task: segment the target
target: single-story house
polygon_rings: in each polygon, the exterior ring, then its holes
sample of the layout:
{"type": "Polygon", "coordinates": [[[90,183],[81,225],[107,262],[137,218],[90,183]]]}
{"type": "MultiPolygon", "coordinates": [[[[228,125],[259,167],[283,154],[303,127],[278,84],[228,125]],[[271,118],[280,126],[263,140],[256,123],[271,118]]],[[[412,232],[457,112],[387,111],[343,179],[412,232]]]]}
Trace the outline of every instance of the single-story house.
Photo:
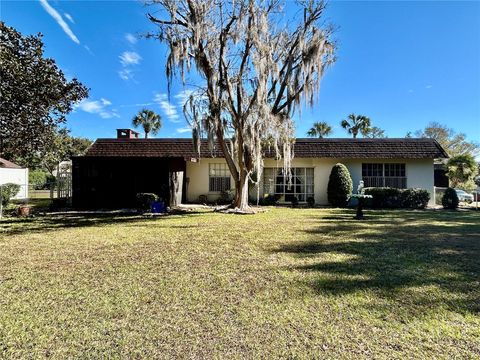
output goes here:
{"type": "Polygon", "coordinates": [[[11,183],[20,185],[20,189],[18,194],[12,198],[15,199],[24,199],[28,198],[28,185],[29,175],[28,168],[24,168],[14,163],[0,157],[0,185],[11,183]]]}
{"type": "MultiPolygon", "coordinates": [[[[206,141],[202,142],[200,156],[194,150],[192,139],[184,138],[139,139],[136,132],[126,129],[118,129],[117,138],[96,140],[85,155],[73,158],[72,179],[73,206],[81,208],[126,207],[134,205],[136,194],[142,192],[155,193],[167,200],[175,195],[177,202],[198,202],[200,197],[215,201],[223,191],[235,187],[220,149],[216,147],[212,153],[206,141]],[[173,174],[178,182],[176,186],[171,181],[173,174]]],[[[259,188],[259,195],[278,194],[281,201],[289,202],[294,195],[302,203],[312,196],[316,204],[327,205],[327,185],[332,166],[340,162],[346,165],[351,174],[355,190],[361,179],[369,187],[424,188],[430,192],[433,205],[434,171],[434,159],[448,157],[443,148],[433,139],[400,138],[396,139],[374,139],[329,138],[325,139],[296,139],[292,164],[292,182],[290,186],[282,171],[282,161],[276,160],[273,152],[266,150],[263,172],[259,188]]],[[[257,192],[254,188],[250,194],[255,200],[257,192]]]]}

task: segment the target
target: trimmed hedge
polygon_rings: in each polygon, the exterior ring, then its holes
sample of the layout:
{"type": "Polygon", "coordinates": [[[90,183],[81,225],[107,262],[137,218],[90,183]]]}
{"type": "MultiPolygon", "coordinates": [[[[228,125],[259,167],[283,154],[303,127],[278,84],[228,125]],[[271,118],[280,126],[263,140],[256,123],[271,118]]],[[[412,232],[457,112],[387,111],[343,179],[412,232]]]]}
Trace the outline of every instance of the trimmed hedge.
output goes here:
{"type": "Polygon", "coordinates": [[[327,191],[328,198],[328,202],[332,205],[338,207],[344,207],[347,205],[349,197],[353,190],[353,185],[351,177],[349,171],[345,165],[338,162],[337,164],[333,166],[330,174],[327,191]]]}
{"type": "Polygon", "coordinates": [[[402,203],[404,208],[423,209],[427,206],[430,199],[430,195],[428,191],[424,189],[418,188],[411,188],[403,190],[402,195],[402,203]]]}
{"type": "Polygon", "coordinates": [[[457,209],[459,204],[459,201],[458,196],[456,192],[453,188],[447,188],[442,198],[442,206],[446,209],[457,209]]]}
{"type": "Polygon", "coordinates": [[[391,188],[387,187],[383,188],[365,188],[363,192],[367,195],[372,195],[373,198],[368,200],[366,203],[366,207],[379,208],[402,208],[423,209],[427,206],[430,199],[430,195],[427,190],[418,188],[403,189],[391,188]]]}

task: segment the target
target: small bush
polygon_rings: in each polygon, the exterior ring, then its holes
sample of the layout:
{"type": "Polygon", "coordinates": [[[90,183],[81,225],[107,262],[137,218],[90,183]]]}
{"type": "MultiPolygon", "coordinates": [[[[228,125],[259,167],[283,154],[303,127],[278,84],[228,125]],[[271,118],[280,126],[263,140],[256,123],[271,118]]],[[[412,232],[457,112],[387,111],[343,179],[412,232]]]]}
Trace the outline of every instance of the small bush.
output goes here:
{"type": "Polygon", "coordinates": [[[277,204],[280,198],[280,195],[276,194],[276,195],[267,194],[267,195],[260,199],[259,201],[259,205],[266,206],[273,206],[277,204]]]}
{"type": "Polygon", "coordinates": [[[459,204],[459,201],[458,196],[456,192],[453,188],[447,188],[442,198],[442,206],[446,209],[457,209],[459,204]]]}
{"type": "Polygon", "coordinates": [[[204,204],[205,204],[208,202],[208,198],[207,195],[200,195],[199,198],[199,203],[204,204]]]}
{"type": "Polygon", "coordinates": [[[230,190],[225,190],[221,192],[218,203],[223,204],[229,204],[233,202],[234,196],[235,195],[234,191],[230,190]]]}
{"type": "Polygon", "coordinates": [[[314,207],[315,205],[315,201],[314,197],[308,197],[307,199],[307,203],[308,207],[314,207]]]}
{"type": "Polygon", "coordinates": [[[159,198],[156,194],[152,193],[138,193],[136,196],[138,209],[141,210],[147,211],[151,209],[152,203],[159,200],[159,198]]]}
{"type": "Polygon", "coordinates": [[[402,207],[407,208],[419,209],[423,209],[427,206],[430,199],[430,195],[427,190],[418,188],[413,188],[409,189],[406,189],[401,192],[402,198],[402,207]]]}
{"type": "Polygon", "coordinates": [[[348,199],[353,190],[353,186],[351,177],[349,172],[346,166],[340,163],[334,165],[331,171],[329,179],[327,191],[328,199],[329,203],[334,206],[340,207],[344,207],[347,205],[348,199]]]}
{"type": "Polygon", "coordinates": [[[1,190],[2,206],[7,206],[12,198],[18,194],[20,190],[20,185],[11,183],[7,183],[0,186],[1,190]]]}
{"type": "Polygon", "coordinates": [[[366,202],[366,206],[374,208],[402,208],[402,191],[401,189],[385,187],[378,187],[376,188],[364,188],[364,193],[367,195],[372,195],[373,198],[366,202]]]}

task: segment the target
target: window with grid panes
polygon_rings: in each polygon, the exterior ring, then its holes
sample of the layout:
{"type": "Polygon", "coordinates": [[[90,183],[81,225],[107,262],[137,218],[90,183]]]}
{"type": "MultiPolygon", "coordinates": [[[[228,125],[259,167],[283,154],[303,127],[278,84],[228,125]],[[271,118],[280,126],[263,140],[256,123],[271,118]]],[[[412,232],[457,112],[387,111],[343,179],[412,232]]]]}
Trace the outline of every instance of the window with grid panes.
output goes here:
{"type": "Polygon", "coordinates": [[[362,163],[362,176],[365,187],[383,187],[402,188],[406,188],[407,184],[406,173],[406,165],[403,163],[362,163]]]}
{"type": "Polygon", "coordinates": [[[301,202],[305,202],[310,197],[314,197],[314,168],[291,168],[291,181],[289,184],[289,178],[288,173],[284,173],[284,169],[272,168],[265,168],[263,171],[263,184],[264,194],[274,195],[274,194],[282,196],[284,201],[291,201],[295,197],[301,202]]]}
{"type": "Polygon", "coordinates": [[[385,177],[404,177],[405,175],[405,164],[399,163],[386,163],[384,164],[385,168],[385,177]]]}
{"type": "Polygon", "coordinates": [[[232,189],[231,188],[231,179],[229,170],[227,164],[223,164],[211,163],[209,166],[209,192],[220,192],[232,189]]]}

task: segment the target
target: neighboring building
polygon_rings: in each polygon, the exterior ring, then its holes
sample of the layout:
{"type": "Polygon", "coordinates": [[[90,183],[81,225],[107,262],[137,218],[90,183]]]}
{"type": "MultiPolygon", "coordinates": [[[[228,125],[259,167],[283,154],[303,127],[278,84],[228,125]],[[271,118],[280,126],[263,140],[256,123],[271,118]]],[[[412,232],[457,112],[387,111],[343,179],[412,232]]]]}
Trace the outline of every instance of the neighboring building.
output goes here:
{"type": "Polygon", "coordinates": [[[23,168],[20,166],[2,158],[0,158],[0,185],[12,183],[20,185],[20,192],[12,199],[24,199],[28,198],[28,181],[29,177],[27,168],[23,168]]]}
{"type": "MultiPolygon", "coordinates": [[[[167,200],[173,196],[180,202],[198,202],[200,196],[205,195],[210,202],[216,200],[222,191],[234,188],[234,183],[219,147],[212,152],[208,150],[207,141],[202,142],[200,157],[196,153],[191,139],[139,139],[133,134],[111,139],[99,139],[91,146],[86,155],[73,159],[73,206],[83,208],[114,207],[134,206],[136,193],[153,192],[167,200]],[[179,180],[179,186],[172,192],[172,174],[179,180]]],[[[282,161],[276,161],[272,151],[266,151],[263,172],[259,190],[260,196],[268,194],[279,194],[282,201],[289,202],[294,195],[301,203],[313,196],[316,204],[327,205],[327,185],[332,166],[340,161],[350,170],[355,190],[360,180],[364,181],[366,186],[408,188],[415,187],[428,189],[433,203],[434,171],[434,158],[447,158],[446,153],[436,141],[431,139],[352,139],[297,139],[294,148],[294,158],[292,162],[292,186],[282,174],[282,161]]],[[[253,189],[250,196],[255,199],[257,191],[253,189]]],[[[121,128],[118,134],[129,131],[121,128]]]]}

